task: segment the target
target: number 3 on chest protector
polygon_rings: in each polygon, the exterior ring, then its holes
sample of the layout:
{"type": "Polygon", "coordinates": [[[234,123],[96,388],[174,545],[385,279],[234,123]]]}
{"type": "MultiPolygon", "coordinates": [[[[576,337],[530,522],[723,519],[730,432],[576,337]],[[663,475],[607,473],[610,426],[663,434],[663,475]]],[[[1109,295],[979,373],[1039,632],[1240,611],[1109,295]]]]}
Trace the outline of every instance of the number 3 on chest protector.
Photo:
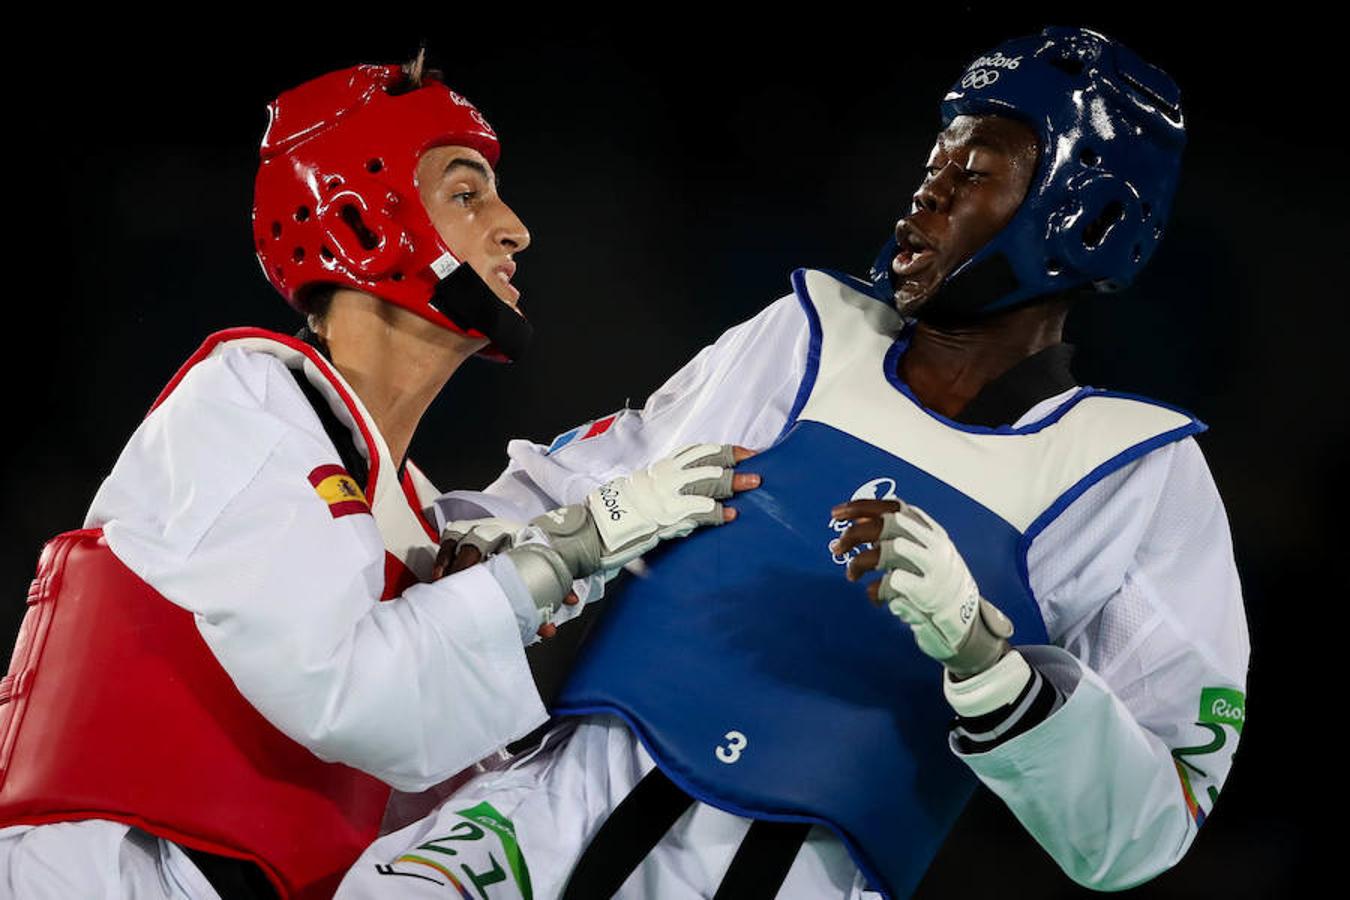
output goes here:
{"type": "Polygon", "coordinates": [[[716,746],[715,753],[719,761],[728,764],[734,764],[739,760],[742,750],[749,744],[746,736],[741,732],[732,730],[726,733],[727,744],[716,746]]]}

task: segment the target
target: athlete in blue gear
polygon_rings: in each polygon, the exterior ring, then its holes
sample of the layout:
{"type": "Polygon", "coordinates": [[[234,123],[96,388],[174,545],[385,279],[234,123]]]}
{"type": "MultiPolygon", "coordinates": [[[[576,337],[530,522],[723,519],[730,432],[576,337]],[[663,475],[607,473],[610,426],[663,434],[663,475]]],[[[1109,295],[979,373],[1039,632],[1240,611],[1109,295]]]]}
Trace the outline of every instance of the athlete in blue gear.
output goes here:
{"type": "Polygon", "coordinates": [[[754,460],[763,485],[739,499],[736,528],[714,530],[646,557],[647,578],[629,580],[612,598],[552,711],[563,719],[534,753],[470,782],[428,818],[379,840],[344,881],[345,896],[376,895],[395,881],[412,893],[436,879],[479,877],[514,860],[504,896],[742,897],[908,896],[979,780],[996,793],[1073,881],[1102,890],[1126,889],[1178,862],[1216,802],[1242,729],[1249,641],[1224,509],[1194,437],[1204,426],[1188,414],[1151,400],[1076,385],[1061,332],[1073,291],[1127,287],[1163,235],[1185,139],[1178,91],[1170,78],[1109,38],[1083,29],[1051,28],[976,58],[942,102],[942,126],[921,183],[869,280],[805,269],[794,273],[792,293],[717,339],[637,409],[564,433],[549,446],[512,442],[510,468],[484,493],[444,497],[445,515],[532,516],[694,440],[768,448],[754,460]],[[883,609],[864,602],[855,580],[880,570],[866,594],[883,609]]]}

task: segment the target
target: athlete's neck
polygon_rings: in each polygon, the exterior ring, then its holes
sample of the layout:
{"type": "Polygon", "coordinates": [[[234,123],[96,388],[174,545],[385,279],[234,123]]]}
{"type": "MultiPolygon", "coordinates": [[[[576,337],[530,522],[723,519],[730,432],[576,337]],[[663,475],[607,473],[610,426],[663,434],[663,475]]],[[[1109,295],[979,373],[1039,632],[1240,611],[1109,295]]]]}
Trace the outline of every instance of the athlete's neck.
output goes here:
{"type": "Polygon", "coordinates": [[[1068,301],[1056,299],[1016,309],[971,322],[934,324],[920,319],[899,364],[899,375],[925,407],[947,417],[955,417],[990,383],[1021,361],[1047,347],[1061,342],[1068,301]]]}
{"type": "Polygon", "coordinates": [[[331,306],[315,331],[327,345],[333,364],[358,395],[385,440],[395,467],[401,466],[421,417],[461,363],[484,345],[440,327],[404,309],[359,291],[340,289],[335,292],[331,306]]]}

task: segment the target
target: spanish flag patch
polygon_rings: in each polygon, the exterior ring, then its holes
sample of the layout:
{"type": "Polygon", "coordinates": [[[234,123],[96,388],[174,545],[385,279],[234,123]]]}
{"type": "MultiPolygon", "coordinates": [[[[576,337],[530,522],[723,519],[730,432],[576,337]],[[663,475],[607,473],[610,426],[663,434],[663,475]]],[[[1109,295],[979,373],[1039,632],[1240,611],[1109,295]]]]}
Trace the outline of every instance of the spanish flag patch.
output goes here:
{"type": "Polygon", "coordinates": [[[308,479],[321,499],[328,504],[331,515],[335,518],[358,513],[370,514],[370,508],[361,488],[353,477],[342,466],[330,464],[317,467],[309,474],[308,479]]]}

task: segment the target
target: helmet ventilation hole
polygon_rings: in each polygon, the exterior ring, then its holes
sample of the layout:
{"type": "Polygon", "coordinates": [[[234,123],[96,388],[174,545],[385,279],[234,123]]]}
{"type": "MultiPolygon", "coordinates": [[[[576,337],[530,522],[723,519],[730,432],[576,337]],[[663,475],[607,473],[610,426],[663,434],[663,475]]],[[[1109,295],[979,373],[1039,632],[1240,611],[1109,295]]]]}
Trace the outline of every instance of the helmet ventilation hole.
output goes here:
{"type": "Polygon", "coordinates": [[[303,247],[296,247],[293,252],[292,258],[295,263],[302,263],[305,258],[305,251],[303,247]]]}
{"type": "Polygon", "coordinates": [[[296,222],[304,222],[308,220],[310,213],[308,207],[302,205],[297,208],[294,214],[294,218],[296,222]]]}
{"type": "Polygon", "coordinates": [[[1060,57],[1048,60],[1051,65],[1071,76],[1077,76],[1082,74],[1084,66],[1082,61],[1078,59],[1069,57],[1060,57]]]}
{"type": "Polygon", "coordinates": [[[1141,202],[1141,217],[1145,222],[1149,219],[1152,209],[1151,204],[1147,202],[1141,202]]]}
{"type": "Polygon", "coordinates": [[[1142,250],[1141,245],[1135,243],[1132,253],[1132,261],[1137,264],[1141,260],[1142,250]]]}
{"type": "Polygon", "coordinates": [[[334,255],[330,248],[325,245],[320,247],[320,255],[324,261],[334,261],[334,255]]]}
{"type": "Polygon", "coordinates": [[[279,239],[282,232],[282,227],[279,221],[273,221],[271,224],[271,234],[274,239],[279,239]]]}
{"type": "Polygon", "coordinates": [[[366,165],[367,171],[372,174],[379,173],[383,168],[383,163],[381,159],[377,158],[371,158],[366,165]]]}
{"type": "Polygon", "coordinates": [[[360,210],[353,204],[345,204],[341,210],[341,217],[343,221],[353,232],[364,249],[369,251],[377,248],[380,242],[378,236],[371,232],[362,219],[360,210]]]}
{"type": "Polygon", "coordinates": [[[1124,212],[1124,206],[1118,201],[1111,201],[1096,218],[1085,226],[1083,233],[1083,245],[1090,249],[1095,249],[1099,245],[1111,228],[1123,218],[1124,212]]]}
{"type": "Polygon", "coordinates": [[[1057,260],[1052,259],[1047,261],[1046,266],[1046,273],[1054,278],[1062,274],[1063,268],[1062,264],[1057,260]]]}
{"type": "Polygon", "coordinates": [[[1089,167],[1095,167],[1100,161],[1100,157],[1095,151],[1090,148],[1084,148],[1080,153],[1079,159],[1082,164],[1089,167]]]}
{"type": "Polygon", "coordinates": [[[1177,104],[1170,102],[1154,90],[1144,84],[1130,72],[1122,69],[1119,73],[1120,77],[1138,94],[1142,95],[1142,100],[1145,105],[1156,107],[1168,120],[1177,125],[1181,125],[1182,119],[1181,109],[1177,104]]]}

